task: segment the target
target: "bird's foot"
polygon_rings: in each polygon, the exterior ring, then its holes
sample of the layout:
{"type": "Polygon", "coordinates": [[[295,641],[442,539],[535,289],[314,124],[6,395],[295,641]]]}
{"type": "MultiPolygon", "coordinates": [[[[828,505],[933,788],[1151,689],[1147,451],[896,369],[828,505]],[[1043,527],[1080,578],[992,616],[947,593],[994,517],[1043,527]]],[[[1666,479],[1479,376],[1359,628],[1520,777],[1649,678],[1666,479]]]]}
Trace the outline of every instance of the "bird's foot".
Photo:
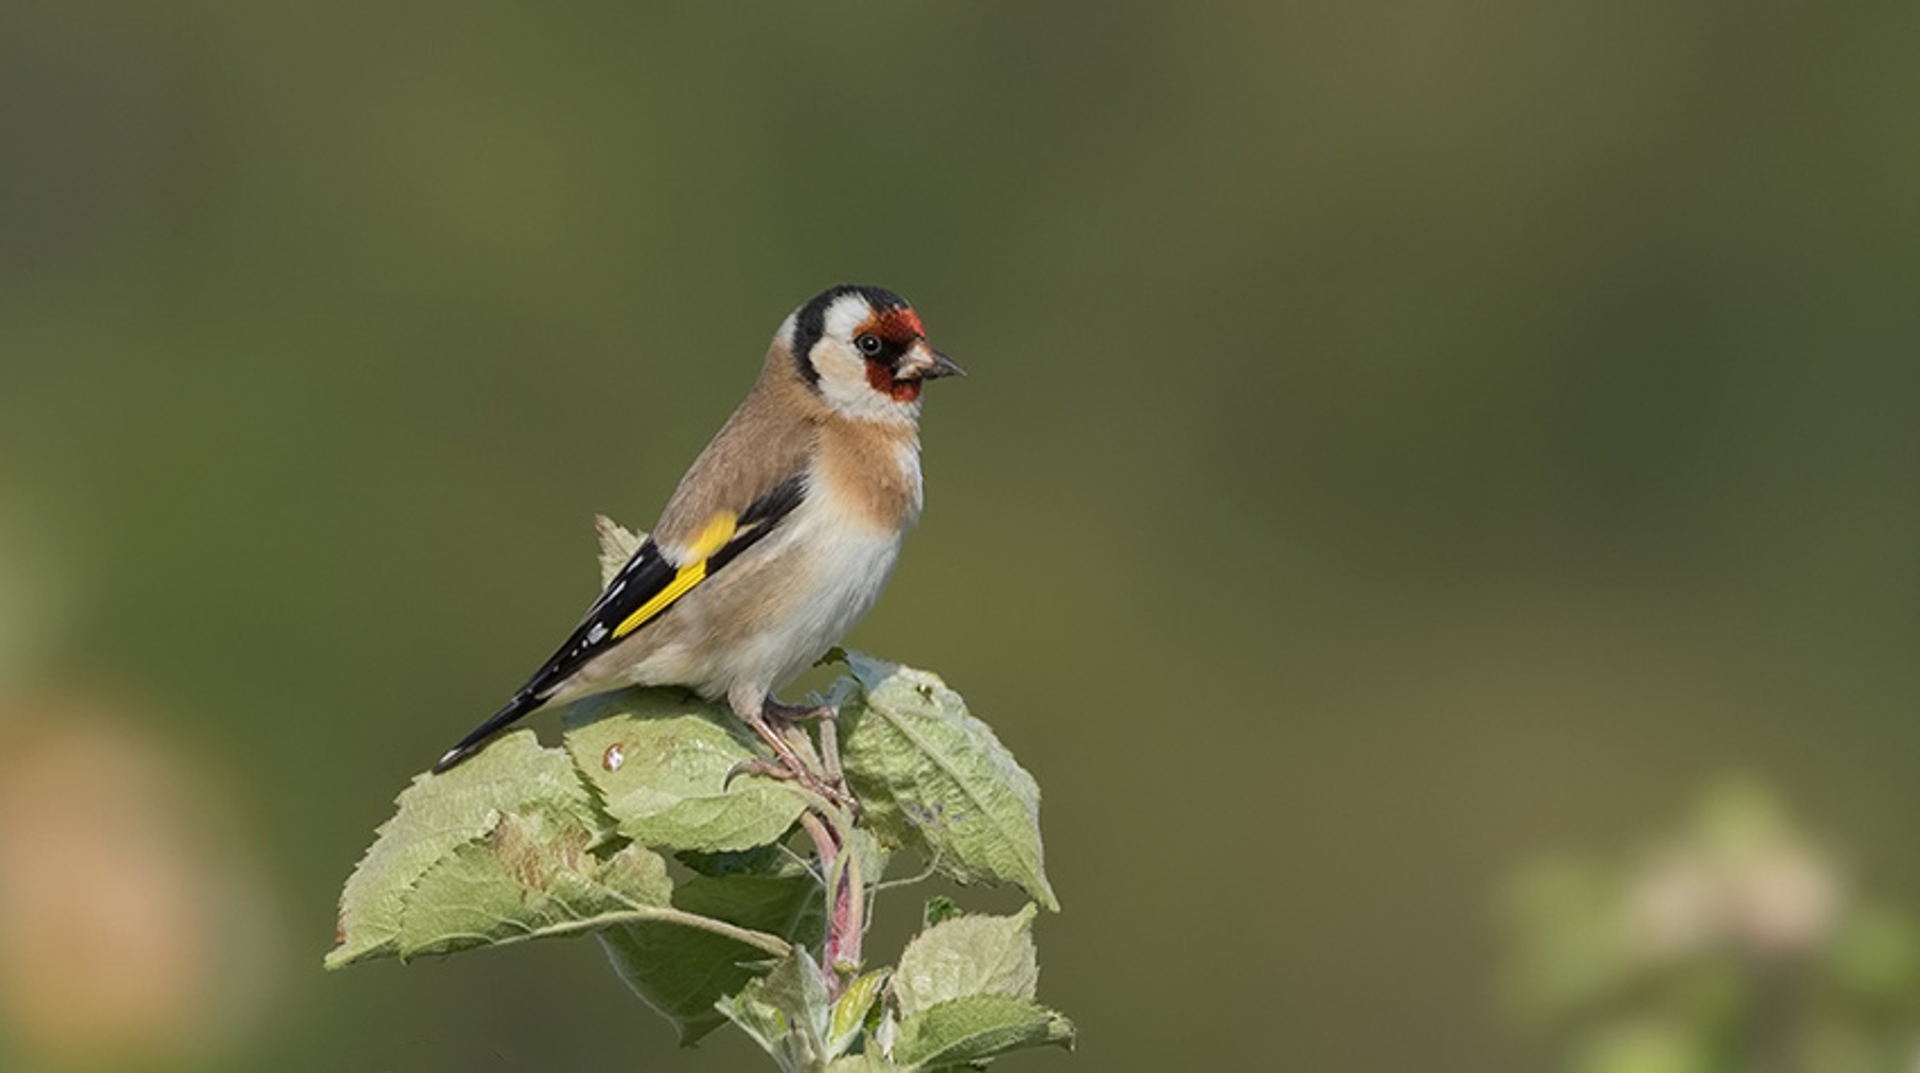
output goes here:
{"type": "Polygon", "coordinates": [[[806,767],[794,768],[781,761],[762,758],[751,758],[735,764],[728,772],[723,782],[723,788],[729,787],[736,778],[745,775],[755,775],[795,784],[804,790],[840,808],[846,809],[857,815],[860,805],[845,787],[843,782],[829,780],[806,767]]]}
{"type": "Polygon", "coordinates": [[[834,708],[822,706],[787,706],[768,698],[758,718],[745,720],[774,752],[777,760],[755,759],[741,762],[728,774],[727,783],[739,774],[758,774],[795,783],[805,790],[837,806],[858,814],[859,805],[848,789],[840,766],[834,708]],[[820,751],[816,753],[811,740],[799,723],[810,719],[820,719],[820,751]]]}
{"type": "Polygon", "coordinates": [[[797,781],[800,775],[779,762],[756,757],[740,761],[730,768],[723,781],[723,790],[729,788],[734,780],[743,775],[754,775],[784,781],[797,781]]]}

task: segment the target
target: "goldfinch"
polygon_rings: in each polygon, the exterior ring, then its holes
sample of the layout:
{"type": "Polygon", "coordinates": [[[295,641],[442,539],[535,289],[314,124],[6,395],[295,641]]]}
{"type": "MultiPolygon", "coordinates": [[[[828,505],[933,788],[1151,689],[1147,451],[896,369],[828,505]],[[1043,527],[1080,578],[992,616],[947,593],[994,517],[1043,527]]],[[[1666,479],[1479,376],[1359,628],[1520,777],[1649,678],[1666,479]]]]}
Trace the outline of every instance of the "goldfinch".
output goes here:
{"type": "Polygon", "coordinates": [[[772,694],[807,669],[871,609],[894,567],[904,535],[918,520],[923,498],[917,426],[923,383],[964,371],[928,344],[918,314],[898,295],[876,287],[840,284],[812,298],[782,322],[752,390],[686,472],[650,535],[607,585],[569,637],[500,710],[442,757],[433,771],[445,771],[479,749],[494,734],[533,710],[632,685],[681,686],[709,699],[720,698],[775,751],[786,770],[756,769],[817,782],[770,723],[816,713],[779,704],[772,694]]]}

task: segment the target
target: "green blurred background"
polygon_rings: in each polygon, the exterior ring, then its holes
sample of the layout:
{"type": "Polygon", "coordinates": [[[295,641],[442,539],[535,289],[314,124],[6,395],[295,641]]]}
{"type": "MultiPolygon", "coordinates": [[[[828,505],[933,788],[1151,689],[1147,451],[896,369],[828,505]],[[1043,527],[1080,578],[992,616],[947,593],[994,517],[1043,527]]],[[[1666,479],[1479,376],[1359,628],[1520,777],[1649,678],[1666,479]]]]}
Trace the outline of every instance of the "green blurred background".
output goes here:
{"type": "Polygon", "coordinates": [[[930,390],[924,423],[929,506],[885,600],[849,643],[942,672],[999,731],[1044,787],[1050,871],[1067,910],[1039,922],[1043,999],[1079,1021],[1081,1053],[1017,1055],[1007,1069],[1535,1069],[1541,1060],[1500,1009],[1498,890],[1518,862],[1567,847],[1628,845],[1729,766],[1757,772],[1836,838],[1883,894],[1920,903],[1920,247],[1920,6],[1883,3],[1028,4],[887,2],[682,4],[27,3],[0,7],[0,686],[13,739],[71,747],[15,826],[99,811],[105,860],[152,800],[180,800],[172,839],[225,871],[168,867],[198,983],[163,985],[181,1040],[88,1050],[119,1029],[82,988],[66,1008],[14,949],[10,1046],[24,1069],[114,1061],[228,1070],[738,1070],[764,1060],[727,1033],[690,1052],[627,994],[584,940],[322,975],[338,888],[403,784],[515,687],[593,595],[595,511],[642,527],[746,387],[780,318],[824,285],[853,279],[901,290],[971,377],[930,390]],[[166,787],[114,810],[118,748],[166,787]]]}

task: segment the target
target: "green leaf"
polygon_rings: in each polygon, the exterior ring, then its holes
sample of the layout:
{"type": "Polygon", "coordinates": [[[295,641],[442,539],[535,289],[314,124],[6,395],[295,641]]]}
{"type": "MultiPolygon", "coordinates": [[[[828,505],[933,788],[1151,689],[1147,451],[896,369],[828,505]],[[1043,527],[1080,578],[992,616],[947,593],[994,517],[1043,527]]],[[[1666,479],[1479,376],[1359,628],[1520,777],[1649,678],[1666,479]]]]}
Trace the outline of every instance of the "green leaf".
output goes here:
{"type": "Polygon", "coordinates": [[[448,858],[434,865],[421,879],[408,898],[397,942],[401,958],[587,931],[604,915],[666,905],[672,889],[663,858],[637,843],[631,843],[603,862],[587,849],[592,832],[565,819],[537,812],[527,815],[507,813],[485,840],[462,845],[448,858]]]}
{"type": "Polygon", "coordinates": [[[894,1062],[913,1067],[935,1067],[979,1061],[1017,1049],[1052,1044],[1071,1048],[1076,1030],[1069,1019],[1031,1001],[999,994],[980,994],[935,1005],[900,1022],[890,1057],[894,1062]]]}
{"type": "Polygon", "coordinates": [[[568,713],[566,744],[580,773],[593,784],[622,834],[658,848],[711,852],[744,850],[774,842],[785,834],[806,807],[805,799],[784,783],[745,775],[727,785],[727,777],[737,764],[757,756],[737,734],[738,722],[726,709],[661,690],[634,689],[581,701],[568,713]]]}
{"type": "Polygon", "coordinates": [[[986,994],[1033,1000],[1037,991],[1038,967],[1030,929],[1037,909],[1030,903],[1014,916],[967,915],[954,917],[924,930],[910,942],[903,953],[892,984],[892,993],[902,1016],[907,1019],[944,1002],[986,994]]]}
{"type": "Polygon", "coordinates": [[[933,895],[926,899],[923,908],[923,927],[929,927],[961,915],[962,911],[953,899],[945,895],[933,895]]]}
{"type": "Polygon", "coordinates": [[[889,988],[898,1019],[886,1034],[892,1060],[917,1067],[949,1065],[983,1060],[1008,1050],[1051,1043],[1071,1044],[1074,1028],[1064,1017],[1033,1002],[1039,973],[1030,930],[1037,910],[1031,903],[1012,916],[965,915],[953,917],[925,929],[906,946],[889,988]]]}
{"type": "Polygon", "coordinates": [[[833,699],[840,705],[841,749],[847,778],[875,831],[896,845],[913,846],[927,852],[937,868],[960,881],[1012,882],[1050,910],[1060,906],[1045,876],[1038,817],[1039,787],[983,722],[969,715],[962,699],[934,675],[852,652],[845,658],[854,680],[837,685],[833,699]]]}
{"type": "Polygon", "coordinates": [[[420,774],[397,799],[397,813],[379,828],[375,841],[344,886],[340,909],[341,942],[326,958],[327,967],[336,968],[358,961],[401,953],[400,941],[414,889],[433,868],[451,862],[461,848],[491,836],[507,816],[585,833],[589,846],[605,838],[609,826],[562,750],[541,748],[531,730],[507,734],[461,765],[440,775],[420,774]]]}
{"type": "Polygon", "coordinates": [[[832,1003],[824,974],[805,949],[796,947],[792,956],[780,961],[764,976],[749,983],[746,988],[760,1001],[768,1003],[785,1014],[789,1024],[798,1028],[806,1040],[812,1054],[825,1056],[825,1042],[831,1031],[832,1003]]]}
{"type": "Polygon", "coordinates": [[[826,1073],[907,1073],[908,1067],[895,1065],[876,1055],[868,1054],[839,1057],[826,1067],[826,1073]]]}
{"type": "Polygon", "coordinates": [[[825,1044],[831,1020],[831,1004],[824,975],[804,948],[795,947],[791,955],[778,962],[765,976],[750,981],[740,993],[722,1001],[718,1009],[760,1043],[784,1070],[819,1069],[830,1057],[825,1044]]]}
{"type": "Polygon", "coordinates": [[[717,1011],[743,1031],[773,1057],[783,1073],[798,1073],[807,1063],[798,1040],[794,1038],[789,1020],[782,1011],[750,990],[744,991],[725,998],[717,1004],[717,1011]]]}
{"type": "Polygon", "coordinates": [[[865,974],[852,981],[833,1005],[828,1044],[830,1053],[836,1055],[844,1053],[864,1028],[873,1007],[890,975],[890,970],[880,969],[865,974]]]}
{"type": "MultiPolygon", "coordinates": [[[[599,937],[617,973],[645,1002],[676,1025],[682,1045],[691,1045],[727,1020],[715,1003],[740,991],[755,975],[744,964],[765,959],[765,952],[724,936],[668,922],[646,922],[609,927],[599,937]]],[[[722,878],[696,877],[681,884],[673,893],[673,907],[803,944],[817,942],[822,932],[824,908],[818,885],[806,876],[784,877],[737,875],[722,878]]]]}

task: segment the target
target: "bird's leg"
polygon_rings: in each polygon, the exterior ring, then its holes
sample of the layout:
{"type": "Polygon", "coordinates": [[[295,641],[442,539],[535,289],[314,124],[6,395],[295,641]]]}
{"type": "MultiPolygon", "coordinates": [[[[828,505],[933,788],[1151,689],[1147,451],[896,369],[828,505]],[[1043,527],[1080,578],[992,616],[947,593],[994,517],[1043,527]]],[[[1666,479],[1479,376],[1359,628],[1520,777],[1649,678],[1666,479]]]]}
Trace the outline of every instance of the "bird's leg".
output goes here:
{"type": "Polygon", "coordinates": [[[800,747],[808,754],[815,754],[812,744],[795,723],[804,718],[817,718],[832,712],[832,708],[799,708],[783,705],[766,694],[746,694],[736,691],[729,694],[729,700],[737,715],[762,738],[774,752],[779,761],[745,761],[732,774],[751,773],[795,781],[808,790],[840,806],[858,808],[838,774],[840,766],[836,747],[829,761],[809,763],[801,756],[800,747]],[[830,774],[823,778],[819,769],[824,766],[830,774]]]}
{"type": "Polygon", "coordinates": [[[762,761],[748,761],[742,766],[759,774],[773,774],[779,778],[806,782],[811,770],[800,757],[791,743],[764,718],[756,715],[742,717],[747,724],[775,753],[778,762],[762,761]]]}
{"type": "MultiPolygon", "coordinates": [[[[828,704],[808,705],[786,705],[770,695],[764,701],[763,711],[769,723],[798,733],[798,724],[808,721],[818,721],[820,730],[819,753],[822,760],[823,773],[828,784],[845,792],[846,787],[837,742],[837,708],[828,704]]],[[[852,800],[849,793],[846,800],[852,800]]]]}

